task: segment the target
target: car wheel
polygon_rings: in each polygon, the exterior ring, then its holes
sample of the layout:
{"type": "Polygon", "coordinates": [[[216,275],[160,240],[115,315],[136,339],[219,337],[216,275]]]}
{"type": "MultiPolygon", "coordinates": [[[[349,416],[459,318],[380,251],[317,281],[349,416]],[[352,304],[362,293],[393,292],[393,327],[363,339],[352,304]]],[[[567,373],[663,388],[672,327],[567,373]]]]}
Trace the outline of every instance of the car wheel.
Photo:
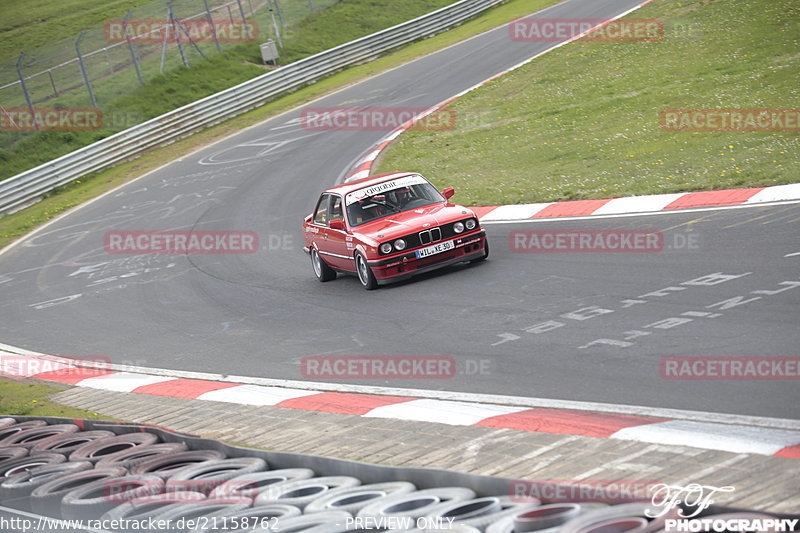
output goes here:
{"type": "Polygon", "coordinates": [[[330,268],[320,257],[316,249],[312,247],[311,250],[311,260],[313,269],[317,279],[321,282],[327,282],[335,279],[337,275],[335,271],[330,268]]]}
{"type": "Polygon", "coordinates": [[[490,253],[489,247],[488,240],[484,240],[484,254],[482,257],[475,259],[471,260],[470,263],[476,263],[484,261],[489,257],[489,251],[490,253]]]}
{"type": "Polygon", "coordinates": [[[359,280],[364,288],[367,290],[374,290],[377,286],[377,280],[369,267],[365,258],[359,251],[355,255],[356,268],[359,280]]]}

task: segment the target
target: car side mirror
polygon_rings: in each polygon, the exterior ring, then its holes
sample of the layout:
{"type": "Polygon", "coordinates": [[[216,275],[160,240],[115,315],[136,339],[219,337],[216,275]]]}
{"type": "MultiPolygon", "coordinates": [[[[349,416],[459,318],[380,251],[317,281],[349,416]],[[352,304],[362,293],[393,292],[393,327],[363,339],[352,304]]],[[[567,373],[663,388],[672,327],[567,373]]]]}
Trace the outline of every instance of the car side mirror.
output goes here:
{"type": "Polygon", "coordinates": [[[344,220],[340,219],[332,219],[329,223],[329,227],[334,230],[345,231],[346,231],[346,228],[344,220]]]}
{"type": "Polygon", "coordinates": [[[456,190],[452,187],[448,187],[444,189],[443,188],[442,193],[445,198],[449,200],[450,198],[454,196],[456,190]]]}

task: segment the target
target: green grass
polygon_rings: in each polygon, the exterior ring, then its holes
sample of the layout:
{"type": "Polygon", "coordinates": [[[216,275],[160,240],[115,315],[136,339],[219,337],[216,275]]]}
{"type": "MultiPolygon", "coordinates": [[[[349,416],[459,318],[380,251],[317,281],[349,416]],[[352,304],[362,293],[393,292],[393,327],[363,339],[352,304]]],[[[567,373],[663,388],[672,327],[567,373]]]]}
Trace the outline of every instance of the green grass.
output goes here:
{"type": "MultiPolygon", "coordinates": [[[[131,84],[136,84],[132,71],[126,75],[109,77],[93,82],[94,90],[100,106],[106,115],[139,117],[138,122],[155,117],[265,73],[267,68],[261,65],[259,48],[253,43],[244,43],[232,47],[221,54],[210,54],[207,60],[195,59],[190,68],[179,67],[163,74],[145,75],[146,82],[144,86],[125,94],[131,84]]],[[[343,0],[325,10],[307,16],[287,31],[279,64],[287,64],[302,58],[421,15],[452,3],[452,0],[343,0]]],[[[82,132],[78,131],[29,133],[0,132],[0,180],[13,176],[103,138],[123,128],[118,127],[98,131],[82,132]]],[[[87,99],[84,91],[75,91],[50,102],[45,106],[88,107],[87,99]]],[[[157,61],[151,61],[145,70],[157,68],[157,61]]]]}
{"type": "Polygon", "coordinates": [[[800,99],[800,5],[793,0],[754,2],[747,0],[658,0],[631,15],[635,18],[660,18],[665,22],[666,34],[662,42],[641,43],[573,42],[453,102],[457,127],[446,132],[416,131],[403,134],[378,161],[374,171],[418,170],[441,186],[455,186],[460,204],[489,205],[603,198],[633,195],[775,185],[800,181],[800,136],[796,133],[672,133],[660,128],[660,111],[667,108],[799,108],[800,99]]]}
{"type": "Polygon", "coordinates": [[[65,39],[77,36],[79,32],[103,25],[106,20],[124,16],[128,10],[151,3],[153,0],[87,0],[0,0],[0,60],[15,59],[22,50],[29,50],[65,39]]]}
{"type": "Polygon", "coordinates": [[[558,0],[512,0],[452,30],[402,48],[378,60],[346,70],[293,93],[275,100],[262,107],[167,146],[152,150],[140,157],[107,170],[82,178],[79,183],[74,183],[52,192],[47,198],[17,213],[0,218],[0,248],[23,236],[36,227],[58,215],[94,197],[163,165],[191,151],[220,139],[239,130],[369,77],[445,47],[552,4],[558,0]]]}
{"type": "Polygon", "coordinates": [[[65,387],[40,383],[31,383],[23,381],[0,379],[0,418],[4,415],[75,418],[86,419],[101,419],[108,420],[109,418],[96,413],[58,404],[51,400],[50,396],[66,389],[65,387]]]}

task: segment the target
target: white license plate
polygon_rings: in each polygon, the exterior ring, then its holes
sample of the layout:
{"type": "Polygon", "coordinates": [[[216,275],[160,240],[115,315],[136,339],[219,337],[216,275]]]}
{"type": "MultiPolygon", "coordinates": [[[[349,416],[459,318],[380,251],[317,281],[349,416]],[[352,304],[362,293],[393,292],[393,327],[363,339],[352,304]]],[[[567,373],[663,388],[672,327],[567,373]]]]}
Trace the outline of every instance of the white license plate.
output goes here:
{"type": "Polygon", "coordinates": [[[454,245],[453,241],[446,241],[416,251],[416,258],[422,258],[437,254],[443,252],[454,249],[454,245]]]}

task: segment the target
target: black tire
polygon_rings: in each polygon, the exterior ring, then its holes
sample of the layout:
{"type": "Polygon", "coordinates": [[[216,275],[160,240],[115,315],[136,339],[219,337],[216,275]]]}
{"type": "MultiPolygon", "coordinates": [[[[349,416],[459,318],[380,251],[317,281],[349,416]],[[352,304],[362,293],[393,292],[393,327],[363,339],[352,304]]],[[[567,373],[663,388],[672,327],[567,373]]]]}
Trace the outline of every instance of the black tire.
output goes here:
{"type": "Polygon", "coordinates": [[[268,467],[267,462],[261,458],[253,457],[242,457],[216,460],[183,468],[171,475],[167,480],[167,492],[189,491],[198,492],[209,494],[223,483],[240,476],[265,471],[268,467]]]}
{"type": "Polygon", "coordinates": [[[337,273],[324,262],[315,248],[311,247],[310,250],[310,255],[312,264],[312,268],[317,278],[320,282],[327,282],[336,279],[337,273]]]}
{"type": "Polygon", "coordinates": [[[47,425],[45,421],[41,420],[32,420],[32,421],[9,424],[0,428],[0,440],[3,440],[14,434],[24,430],[40,427],[47,425]]]}
{"type": "Polygon", "coordinates": [[[76,434],[79,430],[78,426],[71,424],[54,424],[20,431],[13,434],[0,441],[0,446],[19,446],[31,449],[37,444],[68,434],[76,434]]]}
{"type": "Polygon", "coordinates": [[[367,290],[374,290],[378,285],[377,281],[372,271],[368,265],[365,257],[360,252],[356,252],[354,257],[358,279],[363,287],[367,290]]]}
{"type": "MultiPolygon", "coordinates": [[[[157,514],[153,517],[155,521],[168,520],[173,525],[170,532],[175,533],[195,530],[197,526],[181,527],[182,522],[185,526],[191,521],[195,521],[201,517],[212,518],[235,512],[244,510],[250,508],[252,502],[248,499],[240,499],[208,499],[195,502],[169,506],[157,514]]],[[[213,523],[213,520],[202,521],[206,523],[210,522],[213,523]]]]}
{"type": "Polygon", "coordinates": [[[357,516],[362,517],[385,517],[385,516],[418,518],[427,515],[429,511],[446,502],[453,502],[464,501],[475,497],[475,492],[468,488],[456,487],[444,487],[417,491],[407,494],[401,494],[380,499],[363,508],[358,512],[357,516]]]}
{"type": "Polygon", "coordinates": [[[211,498],[228,498],[247,497],[255,500],[260,493],[268,486],[283,482],[290,481],[308,479],[315,476],[313,470],[305,468],[295,468],[293,469],[284,469],[240,475],[230,480],[225,482],[215,489],[209,496],[211,498]]]}
{"type": "Polygon", "coordinates": [[[89,462],[81,461],[79,462],[67,462],[40,466],[24,472],[19,473],[8,478],[0,484],[0,500],[6,505],[25,511],[30,511],[29,496],[38,487],[52,480],[56,476],[60,476],[92,469],[93,465],[89,462]]]}
{"type": "Polygon", "coordinates": [[[15,446],[13,447],[4,447],[0,448],[0,464],[8,460],[23,457],[29,455],[29,449],[24,447],[15,446]]]}
{"type": "Polygon", "coordinates": [[[115,520],[126,519],[132,521],[147,519],[153,517],[162,512],[169,506],[181,505],[192,502],[199,502],[205,500],[205,496],[199,493],[189,492],[183,492],[181,493],[171,494],[165,493],[153,496],[134,499],[115,507],[104,514],[101,518],[105,520],[115,520]]]}
{"type": "Polygon", "coordinates": [[[138,464],[159,455],[168,454],[174,454],[186,451],[188,447],[183,443],[175,442],[173,443],[163,443],[139,446],[110,455],[100,460],[96,464],[97,467],[112,466],[122,466],[129,469],[138,464]]]}
{"type": "Polygon", "coordinates": [[[81,486],[65,494],[61,501],[61,516],[66,519],[100,518],[104,513],[121,504],[138,498],[156,495],[164,492],[165,485],[163,480],[159,477],[154,475],[143,475],[141,476],[125,476],[118,478],[102,479],[81,486]]]}
{"type": "Polygon", "coordinates": [[[470,263],[477,263],[485,261],[489,256],[490,251],[489,246],[488,239],[484,239],[484,254],[482,257],[475,259],[471,260],[470,263]]]}
{"type": "Polygon", "coordinates": [[[483,531],[489,526],[509,516],[515,516],[540,507],[541,503],[532,498],[527,502],[522,503],[513,501],[512,497],[505,496],[491,497],[477,498],[461,502],[448,502],[430,510],[427,516],[433,518],[454,518],[454,524],[461,524],[475,527],[483,531]]]}
{"type": "Polygon", "coordinates": [[[34,456],[24,456],[6,460],[0,463],[0,483],[6,480],[5,479],[21,472],[24,472],[43,465],[63,463],[68,459],[64,455],[55,453],[45,453],[34,456]]]}
{"type": "Polygon", "coordinates": [[[360,485],[360,481],[354,477],[346,476],[327,476],[300,480],[283,482],[266,487],[257,497],[254,502],[254,506],[276,503],[292,505],[302,509],[314,500],[329,491],[344,487],[354,487],[360,485]]]}
{"type": "Polygon", "coordinates": [[[84,460],[95,463],[113,454],[128,450],[134,447],[146,445],[155,443],[159,440],[156,434],[142,432],[125,434],[95,440],[77,448],[69,456],[70,460],[84,460]]]}
{"type": "Polygon", "coordinates": [[[154,474],[166,479],[184,468],[191,467],[203,463],[223,459],[226,457],[224,453],[214,450],[192,450],[189,451],[166,455],[159,455],[142,461],[130,467],[130,473],[138,475],[145,474],[154,474]]]}
{"type": "Polygon", "coordinates": [[[112,437],[116,435],[110,431],[102,430],[96,430],[94,431],[84,431],[76,433],[59,436],[36,443],[30,450],[30,454],[33,455],[40,453],[59,453],[68,455],[85,444],[103,438],[112,437]]]}
{"type": "Polygon", "coordinates": [[[353,487],[345,487],[331,490],[315,499],[304,508],[304,514],[333,510],[344,511],[354,515],[363,508],[379,499],[398,494],[409,494],[417,489],[411,482],[394,482],[378,483],[353,487]]]}
{"type": "Polygon", "coordinates": [[[30,501],[32,511],[37,514],[60,518],[62,498],[70,492],[84,485],[101,480],[110,480],[124,476],[127,472],[121,467],[112,467],[101,469],[96,469],[60,476],[56,479],[43,484],[31,492],[30,501]]]}
{"type": "MultiPolygon", "coordinates": [[[[347,521],[351,519],[351,515],[343,511],[328,511],[289,518],[280,520],[273,528],[267,529],[257,529],[252,533],[261,532],[259,533],[276,532],[274,533],[287,532],[320,533],[343,533],[354,530],[352,526],[348,526],[347,521]]],[[[382,530],[374,530],[376,533],[382,530]]]]}
{"type": "Polygon", "coordinates": [[[253,531],[263,527],[273,527],[280,524],[283,520],[301,515],[301,510],[295,506],[280,504],[272,504],[258,507],[251,507],[243,510],[224,513],[216,515],[217,521],[216,526],[212,523],[207,528],[196,529],[191,533],[243,533],[253,531]]]}

